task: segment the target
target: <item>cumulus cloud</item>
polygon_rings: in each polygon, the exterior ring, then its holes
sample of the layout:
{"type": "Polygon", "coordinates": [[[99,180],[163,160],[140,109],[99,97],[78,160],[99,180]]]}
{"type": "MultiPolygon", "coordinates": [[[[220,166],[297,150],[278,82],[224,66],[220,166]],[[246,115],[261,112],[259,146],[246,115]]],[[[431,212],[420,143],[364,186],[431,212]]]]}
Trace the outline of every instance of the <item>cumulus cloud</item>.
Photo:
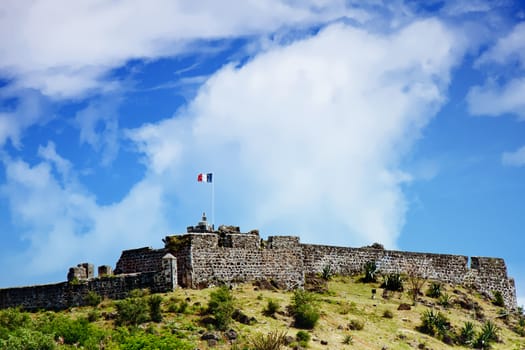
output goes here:
{"type": "MultiPolygon", "coordinates": [[[[171,119],[130,131],[128,135],[139,147],[152,173],[171,172],[189,178],[200,169],[214,169],[219,193],[230,208],[223,209],[223,217],[269,230],[279,227],[283,231],[300,233],[304,240],[329,243],[354,244],[379,241],[393,248],[403,224],[406,205],[400,185],[411,178],[399,168],[399,161],[418,137],[421,130],[443,102],[450,70],[458,58],[458,48],[454,46],[454,35],[435,19],[415,23],[389,35],[371,35],[362,30],[342,25],[332,25],[313,37],[270,50],[241,67],[226,66],[209,79],[189,106],[171,119]],[[322,238],[313,234],[323,232],[322,238]]],[[[193,194],[180,192],[181,202],[189,201],[193,194]]]]}
{"type": "Polygon", "coordinates": [[[471,89],[468,94],[467,99],[470,113],[475,115],[498,116],[506,114],[512,114],[517,115],[520,119],[525,120],[525,101],[522,96],[525,96],[525,77],[513,79],[502,86],[494,82],[488,82],[483,86],[476,86],[471,89]]]}
{"type": "MultiPolygon", "coordinates": [[[[3,158],[3,164],[6,170],[6,181],[0,189],[0,193],[8,200],[14,224],[21,233],[21,238],[27,246],[25,253],[16,255],[6,254],[2,257],[4,266],[17,271],[16,282],[31,284],[50,280],[44,276],[61,276],[65,277],[67,266],[72,266],[82,261],[89,261],[98,264],[113,264],[119,253],[114,247],[132,246],[141,246],[155,238],[160,242],[160,237],[168,231],[164,213],[164,190],[156,183],[147,179],[137,183],[121,201],[112,205],[99,205],[94,197],[76,181],[69,162],[58,154],[53,143],[47,145],[38,149],[41,161],[34,165],[30,165],[22,160],[3,158]]],[[[2,279],[2,285],[10,282],[2,279]]]]}
{"type": "Polygon", "coordinates": [[[523,146],[517,150],[513,152],[507,152],[503,153],[502,158],[502,162],[504,165],[515,166],[525,166],[525,146],[523,146]]]}
{"type": "Polygon", "coordinates": [[[109,91],[116,86],[107,83],[105,75],[110,69],[120,66],[128,60],[135,58],[154,58],[181,52],[194,40],[212,39],[271,32],[282,26],[323,22],[346,16],[363,20],[368,15],[363,11],[347,7],[343,1],[310,1],[292,2],[279,0],[218,2],[205,0],[196,2],[161,0],[150,1],[138,0],[128,2],[78,1],[73,4],[65,0],[38,1],[24,3],[14,0],[2,1],[0,21],[0,40],[3,44],[0,54],[0,72],[12,78],[16,86],[35,88],[54,98],[75,97],[93,90],[109,91]]]}
{"type": "Polygon", "coordinates": [[[500,38],[492,48],[491,48],[476,61],[476,66],[480,67],[492,64],[500,65],[512,62],[517,63],[517,67],[522,67],[513,73],[513,78],[507,80],[503,85],[496,82],[494,78],[489,77],[484,85],[472,87],[468,93],[467,100],[470,113],[476,115],[481,115],[496,116],[511,113],[516,115],[522,119],[525,118],[525,102],[522,100],[525,95],[525,78],[523,70],[525,67],[525,34],[525,23],[520,23],[515,26],[507,35],[500,38]]]}

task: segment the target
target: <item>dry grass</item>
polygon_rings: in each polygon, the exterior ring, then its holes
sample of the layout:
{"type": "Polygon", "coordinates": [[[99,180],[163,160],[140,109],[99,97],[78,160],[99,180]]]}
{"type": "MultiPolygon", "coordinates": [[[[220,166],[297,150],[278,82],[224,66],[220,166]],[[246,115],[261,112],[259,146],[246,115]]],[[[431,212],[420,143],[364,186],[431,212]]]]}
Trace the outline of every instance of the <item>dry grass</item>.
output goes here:
{"type": "MultiPolygon", "coordinates": [[[[453,303],[451,307],[446,309],[438,305],[437,300],[424,296],[420,296],[417,305],[406,311],[396,310],[401,303],[412,304],[412,297],[407,293],[392,293],[389,299],[384,299],[380,294],[379,284],[366,284],[357,282],[357,278],[343,277],[334,277],[329,283],[328,293],[318,294],[321,317],[316,327],[310,333],[309,349],[380,349],[385,345],[389,350],[402,349],[416,349],[422,344],[431,349],[467,349],[459,346],[449,346],[436,339],[418,332],[416,328],[420,323],[421,314],[433,304],[435,308],[445,314],[455,329],[459,330],[465,321],[473,321],[477,329],[481,328],[482,322],[476,320],[474,310],[465,310],[453,303]],[[357,320],[365,324],[362,330],[349,330],[348,325],[351,320],[357,320]],[[352,344],[342,344],[347,335],[352,337],[352,344]],[[383,317],[385,310],[390,310],[393,314],[392,318],[383,317]],[[374,287],[378,292],[373,300],[371,291],[374,287]],[[324,346],[321,341],[329,343],[324,346]]],[[[243,284],[233,288],[235,304],[245,315],[256,317],[257,323],[253,325],[246,325],[235,322],[231,326],[240,335],[235,349],[249,349],[249,340],[256,334],[283,331],[294,338],[298,330],[292,327],[293,319],[286,314],[286,308],[290,303],[292,292],[259,290],[250,284],[243,284]],[[280,309],[273,317],[264,315],[264,310],[270,299],[279,303],[280,309]]],[[[206,328],[198,322],[201,317],[198,313],[199,306],[206,306],[211,289],[195,290],[180,289],[172,293],[163,294],[165,311],[171,300],[186,300],[188,304],[187,313],[164,312],[164,322],[154,327],[168,327],[195,341],[199,349],[208,349],[207,342],[199,340],[200,334],[206,328]]],[[[494,344],[493,349],[525,349],[525,339],[514,332],[510,328],[503,320],[497,317],[502,310],[480,296],[470,292],[463,288],[444,285],[445,290],[454,298],[460,298],[463,294],[481,306],[485,319],[493,319],[501,330],[500,335],[503,342],[494,344]]],[[[114,311],[112,301],[105,301],[97,308],[101,314],[110,314],[114,311]]],[[[232,345],[223,339],[214,349],[231,349],[232,345]]],[[[113,321],[101,319],[97,323],[105,327],[113,327],[113,321]]],[[[91,308],[81,308],[73,311],[78,314],[87,315],[91,308]]]]}

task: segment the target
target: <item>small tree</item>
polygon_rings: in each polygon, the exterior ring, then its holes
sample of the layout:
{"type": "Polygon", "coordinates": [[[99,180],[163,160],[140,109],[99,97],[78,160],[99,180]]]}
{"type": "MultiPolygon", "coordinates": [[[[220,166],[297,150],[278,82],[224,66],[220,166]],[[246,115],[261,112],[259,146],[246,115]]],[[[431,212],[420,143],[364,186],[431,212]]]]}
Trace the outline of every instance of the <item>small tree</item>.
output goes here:
{"type": "Polygon", "coordinates": [[[221,286],[210,294],[210,299],[208,303],[207,312],[213,316],[215,320],[217,328],[220,330],[226,330],[230,324],[232,320],[232,316],[234,311],[234,302],[233,295],[230,289],[226,286],[221,286]]]}
{"type": "Polygon", "coordinates": [[[417,268],[413,267],[408,269],[407,277],[410,290],[409,290],[412,297],[413,303],[416,304],[418,297],[421,293],[421,291],[426,281],[426,277],[424,277],[422,273],[419,272],[417,268]]]}
{"type": "Polygon", "coordinates": [[[314,328],[320,316],[316,302],[313,294],[309,292],[299,289],[297,289],[294,293],[291,306],[290,306],[292,314],[294,318],[294,324],[297,328],[310,329],[314,328]]]}

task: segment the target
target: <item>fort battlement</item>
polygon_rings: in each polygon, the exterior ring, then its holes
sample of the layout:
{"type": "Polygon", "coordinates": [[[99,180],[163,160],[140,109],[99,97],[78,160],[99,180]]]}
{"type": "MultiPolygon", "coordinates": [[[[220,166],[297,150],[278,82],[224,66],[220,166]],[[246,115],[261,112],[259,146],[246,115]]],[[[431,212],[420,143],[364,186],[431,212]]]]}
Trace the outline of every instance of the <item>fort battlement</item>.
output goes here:
{"type": "Polygon", "coordinates": [[[421,253],[384,250],[379,244],[371,247],[355,248],[308,244],[302,244],[297,236],[271,236],[266,240],[261,239],[256,230],[241,234],[238,227],[222,226],[216,231],[203,220],[196,226],[188,226],[188,233],[168,236],[164,240],[164,248],[154,249],[147,247],[123,251],[117,263],[113,275],[109,266],[98,267],[99,277],[94,277],[94,265],[84,263],[70,269],[68,275],[68,282],[40,286],[0,289],[0,308],[20,306],[26,309],[61,309],[73,306],[85,305],[90,291],[109,298],[118,299],[124,298],[130,290],[141,288],[149,288],[151,292],[168,292],[178,287],[189,288],[200,288],[225,283],[229,284],[261,280],[270,281],[284,289],[292,289],[304,286],[306,275],[320,273],[328,266],[335,273],[343,275],[353,275],[361,273],[365,263],[375,261],[379,273],[416,273],[422,277],[447,283],[471,287],[489,296],[496,290],[501,293],[508,308],[515,308],[517,303],[514,280],[508,277],[505,262],[502,258],[471,257],[456,255],[421,253]]]}

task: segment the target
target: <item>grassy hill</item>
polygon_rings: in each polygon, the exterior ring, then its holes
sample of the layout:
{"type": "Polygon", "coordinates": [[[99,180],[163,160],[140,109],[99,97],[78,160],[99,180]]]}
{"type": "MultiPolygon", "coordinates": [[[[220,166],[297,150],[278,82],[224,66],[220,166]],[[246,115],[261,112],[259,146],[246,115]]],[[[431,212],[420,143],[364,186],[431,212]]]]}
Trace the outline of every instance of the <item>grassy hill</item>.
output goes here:
{"type": "Polygon", "coordinates": [[[137,290],[124,301],[101,300],[95,295],[91,295],[93,307],[74,308],[60,312],[41,312],[29,314],[18,310],[4,310],[0,312],[0,347],[7,350],[58,349],[209,349],[279,349],[271,346],[271,337],[282,339],[288,336],[282,349],[429,349],[466,349],[470,347],[461,345],[461,332],[468,333],[464,328],[467,322],[473,326],[472,342],[479,343],[481,331],[497,333],[492,342],[488,337],[484,347],[496,349],[525,349],[525,317],[521,310],[510,312],[487,298],[462,287],[446,285],[434,286],[434,296],[440,293],[441,297],[431,297],[424,294],[434,285],[429,281],[418,280],[421,293],[414,304],[412,293],[405,291],[412,288],[415,282],[404,281],[404,292],[384,292],[380,282],[362,284],[357,277],[334,277],[328,280],[314,279],[312,285],[317,292],[305,293],[308,312],[320,314],[313,328],[302,330],[295,327],[294,309],[296,316],[300,306],[290,307],[299,296],[290,291],[271,290],[249,284],[242,284],[229,289],[214,288],[199,290],[179,289],[172,293],[152,295],[137,290]]]}

